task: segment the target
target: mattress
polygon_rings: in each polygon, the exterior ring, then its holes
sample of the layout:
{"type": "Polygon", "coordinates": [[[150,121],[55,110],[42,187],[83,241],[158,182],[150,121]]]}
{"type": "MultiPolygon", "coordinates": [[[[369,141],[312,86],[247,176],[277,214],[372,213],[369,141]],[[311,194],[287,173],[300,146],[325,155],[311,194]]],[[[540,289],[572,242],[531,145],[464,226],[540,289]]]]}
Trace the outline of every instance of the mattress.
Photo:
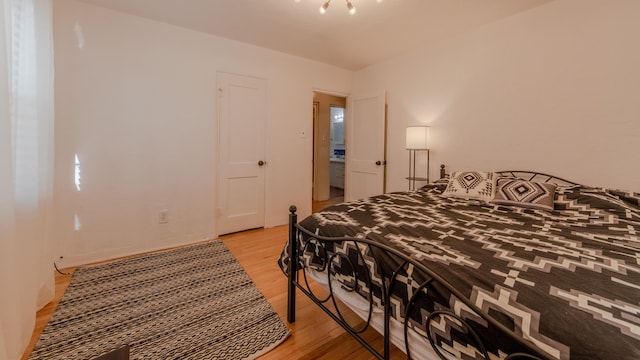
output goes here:
{"type": "MultiPolygon", "coordinates": [[[[441,196],[444,185],[431,185],[414,192],[393,193],[332,206],[301,221],[300,225],[318,236],[366,238],[400,251],[436,273],[468,301],[550,357],[560,359],[590,359],[599,358],[640,359],[640,195],[633,193],[579,186],[557,188],[553,211],[492,204],[478,200],[468,200],[441,196]]],[[[299,241],[303,256],[300,264],[317,272],[326,272],[330,267],[332,280],[342,283],[344,288],[379,307],[383,302],[381,280],[401,263],[399,259],[349,241],[322,243],[309,236],[300,235],[299,241]]],[[[471,324],[492,357],[501,358],[506,354],[519,351],[513,341],[503,336],[470,310],[444,287],[436,285],[420,288],[426,277],[409,267],[401,276],[402,286],[395,286],[391,297],[392,317],[402,324],[407,306],[417,308],[408,314],[410,327],[418,334],[426,335],[426,315],[440,309],[451,309],[471,324]],[[408,299],[417,292],[423,293],[412,304],[408,299]]],[[[438,346],[453,357],[482,358],[476,344],[468,342],[454,323],[434,322],[438,346]]],[[[284,271],[289,266],[285,250],[279,261],[284,271]]]]}

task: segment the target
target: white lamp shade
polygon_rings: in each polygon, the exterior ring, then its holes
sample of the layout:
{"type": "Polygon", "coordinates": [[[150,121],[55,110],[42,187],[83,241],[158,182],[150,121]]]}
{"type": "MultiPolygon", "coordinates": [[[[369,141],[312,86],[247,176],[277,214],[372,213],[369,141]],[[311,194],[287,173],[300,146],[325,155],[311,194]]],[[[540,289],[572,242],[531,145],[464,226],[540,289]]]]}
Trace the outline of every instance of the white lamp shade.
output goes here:
{"type": "Polygon", "coordinates": [[[417,150],[424,150],[428,149],[428,143],[429,127],[425,126],[412,126],[406,128],[406,149],[417,150]]]}

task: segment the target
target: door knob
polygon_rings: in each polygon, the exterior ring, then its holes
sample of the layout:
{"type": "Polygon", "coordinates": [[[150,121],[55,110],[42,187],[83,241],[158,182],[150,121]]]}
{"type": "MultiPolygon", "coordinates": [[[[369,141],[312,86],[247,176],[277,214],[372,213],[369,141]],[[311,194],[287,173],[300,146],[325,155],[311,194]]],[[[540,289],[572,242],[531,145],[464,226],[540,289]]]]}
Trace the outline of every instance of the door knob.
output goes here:
{"type": "Polygon", "coordinates": [[[259,162],[258,160],[258,165],[261,166],[265,165],[267,163],[261,160],[259,162]]]}
{"type": "Polygon", "coordinates": [[[378,166],[380,166],[382,164],[381,161],[376,161],[375,165],[376,164],[378,166]]]}

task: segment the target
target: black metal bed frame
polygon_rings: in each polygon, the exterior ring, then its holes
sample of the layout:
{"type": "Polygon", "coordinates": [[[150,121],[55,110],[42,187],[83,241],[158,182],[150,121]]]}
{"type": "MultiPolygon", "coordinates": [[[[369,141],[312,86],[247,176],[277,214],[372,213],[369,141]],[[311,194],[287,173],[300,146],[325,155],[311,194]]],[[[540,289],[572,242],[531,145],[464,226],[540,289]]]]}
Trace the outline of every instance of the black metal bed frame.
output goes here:
{"type": "MultiPolygon", "coordinates": [[[[552,359],[548,355],[477,307],[443,278],[422,264],[394,249],[366,238],[343,237],[333,238],[319,236],[300,226],[297,221],[296,207],[292,205],[289,209],[289,237],[288,302],[287,319],[289,323],[295,322],[296,289],[300,290],[378,359],[390,359],[390,339],[391,305],[390,300],[392,289],[398,282],[398,276],[410,266],[421,273],[426,280],[420,284],[419,288],[409,300],[404,317],[404,341],[408,359],[412,359],[408,336],[409,328],[408,319],[418,295],[425,289],[435,286],[443,287],[481,318],[514,342],[521,351],[507,355],[506,360],[526,359],[552,359]],[[369,315],[363,327],[356,330],[346,321],[337,304],[337,299],[331,286],[331,268],[334,257],[341,256],[345,261],[351,262],[345,255],[334,253],[327,259],[325,246],[333,242],[351,242],[359,252],[358,256],[364,261],[364,248],[381,250],[400,259],[401,263],[391,274],[383,274],[382,289],[382,297],[384,329],[384,346],[382,354],[359,335],[372,325],[373,299],[369,294],[369,315]],[[315,270],[326,271],[329,285],[328,295],[322,299],[318,298],[310,288],[305,268],[302,264],[300,255],[305,249],[299,249],[299,236],[304,235],[309,237],[306,247],[312,242],[325,253],[325,265],[315,270]],[[327,305],[330,299],[333,304],[333,310],[327,305]]],[[[431,347],[441,359],[446,359],[430,330],[430,323],[439,317],[447,317],[456,323],[459,330],[466,334],[469,343],[474,345],[485,359],[490,359],[486,347],[471,325],[451,309],[432,311],[426,320],[425,331],[431,347]]],[[[577,183],[553,176],[537,172],[508,170],[495,172],[501,175],[557,184],[567,186],[578,185],[577,183]]],[[[371,283],[371,274],[358,274],[355,266],[351,266],[356,283],[355,287],[345,290],[354,291],[360,278],[371,283]]],[[[368,251],[368,261],[372,258],[379,265],[379,259],[374,255],[377,251],[368,251]]],[[[443,164],[440,170],[441,178],[445,176],[443,164]]]]}
{"type": "Polygon", "coordinates": [[[509,176],[531,181],[547,183],[551,183],[562,186],[576,186],[581,184],[575,182],[564,179],[556,176],[550,175],[544,173],[528,171],[520,170],[506,170],[502,171],[497,171],[494,173],[504,176],[509,176]]]}

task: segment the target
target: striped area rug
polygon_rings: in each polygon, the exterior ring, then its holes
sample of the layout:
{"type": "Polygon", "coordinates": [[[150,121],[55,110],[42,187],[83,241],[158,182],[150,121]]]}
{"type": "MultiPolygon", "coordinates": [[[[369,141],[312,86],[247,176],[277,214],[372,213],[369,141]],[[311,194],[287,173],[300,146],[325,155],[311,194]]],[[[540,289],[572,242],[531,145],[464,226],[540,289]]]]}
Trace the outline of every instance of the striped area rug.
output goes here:
{"type": "Polygon", "coordinates": [[[237,261],[221,241],[210,242],[140,256],[92,267],[80,268],[74,273],[72,281],[39,340],[29,359],[92,359],[126,344],[130,345],[130,359],[253,359],[270,350],[287,338],[289,331],[237,261]]]}

